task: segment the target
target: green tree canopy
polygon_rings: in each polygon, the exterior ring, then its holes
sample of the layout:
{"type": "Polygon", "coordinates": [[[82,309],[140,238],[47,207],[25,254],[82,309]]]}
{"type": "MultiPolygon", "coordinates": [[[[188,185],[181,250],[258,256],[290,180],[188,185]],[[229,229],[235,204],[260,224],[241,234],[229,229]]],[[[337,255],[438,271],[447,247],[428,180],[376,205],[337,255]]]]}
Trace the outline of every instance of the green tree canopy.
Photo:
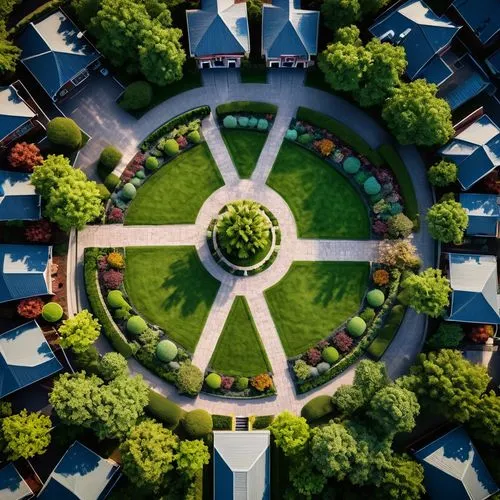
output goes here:
{"type": "Polygon", "coordinates": [[[334,41],[340,43],[344,45],[348,45],[361,46],[362,42],[360,38],[360,32],[359,28],[355,25],[350,25],[338,29],[334,36],[334,41]]]}
{"type": "Polygon", "coordinates": [[[299,456],[292,460],[289,469],[289,478],[292,485],[297,492],[304,498],[310,499],[313,495],[317,495],[321,493],[327,481],[325,476],[316,470],[313,465],[309,456],[299,456]]]}
{"type": "Polygon", "coordinates": [[[9,34],[6,28],[5,20],[0,19],[0,74],[14,72],[16,68],[17,62],[19,58],[21,53],[21,49],[14,45],[9,38],[9,34]]]}
{"type": "Polygon", "coordinates": [[[100,333],[100,324],[92,315],[88,310],[83,310],[74,316],[74,317],[64,320],[59,330],[60,338],[61,336],[60,345],[64,348],[70,348],[76,353],[81,353],[87,350],[97,339],[100,333]]]}
{"type": "Polygon", "coordinates": [[[464,233],[468,225],[469,221],[467,213],[460,203],[452,199],[446,199],[433,205],[428,211],[427,216],[428,228],[429,232],[434,239],[448,243],[460,244],[463,240],[464,233]]]}
{"type": "Polygon", "coordinates": [[[85,26],[88,27],[90,26],[92,18],[96,16],[100,8],[101,0],[71,0],[71,6],[75,12],[79,21],[85,26]]]}
{"type": "Polygon", "coordinates": [[[102,358],[99,367],[99,372],[103,379],[108,381],[116,378],[122,376],[128,375],[128,365],[127,361],[124,356],[117,352],[107,352],[102,358]]]}
{"type": "Polygon", "coordinates": [[[477,431],[478,438],[496,446],[500,445],[500,397],[496,395],[492,390],[490,392],[482,396],[476,408],[475,414],[470,421],[470,424],[473,429],[477,431]]]}
{"type": "Polygon", "coordinates": [[[357,24],[355,23],[361,19],[361,8],[358,0],[325,0],[321,7],[321,13],[324,24],[334,32],[339,28],[350,25],[357,24]]]}
{"type": "Polygon", "coordinates": [[[203,467],[209,463],[210,459],[210,455],[207,445],[201,440],[186,440],[180,442],[178,452],[175,457],[177,470],[185,477],[192,480],[203,468],[203,467]]]}
{"type": "Polygon", "coordinates": [[[386,101],[381,115],[387,123],[388,127],[401,144],[414,144],[428,146],[445,144],[454,134],[451,117],[451,109],[445,100],[436,97],[437,85],[427,83],[424,79],[419,79],[409,83],[401,83],[401,87],[394,89],[393,95],[386,101]]]}
{"type": "Polygon", "coordinates": [[[403,289],[399,296],[400,301],[407,305],[411,306],[416,311],[434,317],[442,315],[445,309],[449,304],[449,295],[451,292],[450,282],[446,277],[442,276],[442,272],[438,269],[429,268],[419,274],[413,274],[402,282],[403,289]]]}
{"type": "Polygon", "coordinates": [[[464,337],[464,332],[462,327],[459,323],[449,322],[442,322],[435,333],[429,338],[427,344],[430,349],[453,348],[457,348],[464,337]]]}
{"type": "Polygon", "coordinates": [[[424,475],[423,467],[413,459],[406,455],[394,455],[388,465],[384,468],[380,487],[376,491],[376,498],[383,500],[393,499],[396,500],[416,500],[424,496],[425,490],[423,485],[424,475]]]}
{"type": "Polygon", "coordinates": [[[365,403],[365,398],[362,391],[357,387],[353,385],[341,385],[332,396],[332,402],[337,409],[344,415],[350,416],[351,415],[362,407],[365,403]]]}
{"type": "Polygon", "coordinates": [[[441,161],[431,166],[428,172],[428,178],[430,183],[434,186],[439,187],[443,187],[453,183],[457,181],[458,169],[455,163],[444,160],[441,161]]]}
{"type": "Polygon", "coordinates": [[[275,418],[269,428],[274,438],[276,445],[281,448],[286,456],[293,456],[303,451],[310,437],[310,431],[309,426],[305,418],[297,416],[285,410],[275,418]]]}
{"type": "Polygon", "coordinates": [[[387,374],[385,363],[381,362],[376,362],[369,360],[361,360],[356,368],[353,383],[362,393],[366,401],[370,400],[378,391],[389,384],[390,380],[387,374]]]}

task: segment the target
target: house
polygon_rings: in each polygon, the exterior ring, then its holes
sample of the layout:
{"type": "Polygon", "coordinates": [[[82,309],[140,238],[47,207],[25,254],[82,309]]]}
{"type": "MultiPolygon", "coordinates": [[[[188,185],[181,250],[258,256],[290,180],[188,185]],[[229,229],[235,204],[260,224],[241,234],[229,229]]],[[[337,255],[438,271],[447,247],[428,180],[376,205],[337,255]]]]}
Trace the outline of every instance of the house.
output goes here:
{"type": "Polygon", "coordinates": [[[248,500],[252,499],[270,500],[270,431],[214,431],[214,498],[218,500],[248,500]]]}
{"type": "Polygon", "coordinates": [[[449,270],[448,275],[452,290],[450,311],[447,320],[468,323],[500,324],[498,294],[497,261],[494,255],[475,255],[450,253],[448,259],[449,270]]]}
{"type": "Polygon", "coordinates": [[[499,229],[500,213],[499,199],[496,195],[482,194],[460,193],[460,203],[467,213],[469,220],[469,224],[466,231],[467,236],[496,237],[500,237],[499,229]]]}
{"type": "Polygon", "coordinates": [[[458,179],[464,191],[467,190],[500,165],[500,129],[487,115],[483,115],[469,125],[444,147],[440,151],[440,155],[458,165],[458,179]]]}
{"type": "Polygon", "coordinates": [[[0,303],[31,297],[52,294],[51,279],[52,247],[48,246],[32,245],[20,245],[2,244],[0,247],[0,263],[1,267],[0,276],[0,303]]]}
{"type": "Polygon", "coordinates": [[[250,49],[249,31],[246,2],[234,4],[234,0],[202,0],[201,9],[191,10],[186,11],[190,55],[196,59],[199,68],[231,68],[240,67],[241,59],[248,56],[250,49]]]}
{"type": "Polygon", "coordinates": [[[18,39],[18,45],[22,50],[21,61],[30,72],[53,101],[57,101],[68,94],[71,90],[82,84],[90,75],[89,70],[100,65],[99,61],[100,55],[75,25],[62,11],[58,10],[42,20],[30,23],[18,39]]]}
{"type": "Polygon", "coordinates": [[[267,67],[305,68],[313,64],[312,57],[317,55],[319,24],[319,11],[300,10],[300,0],[273,0],[270,4],[264,3],[262,13],[262,54],[265,58],[267,67]]]}
{"type": "Polygon", "coordinates": [[[35,192],[35,188],[30,182],[30,174],[20,172],[0,171],[0,221],[25,220],[39,220],[41,217],[41,197],[35,192]]]}
{"type": "Polygon", "coordinates": [[[35,128],[39,126],[36,112],[22,98],[13,84],[6,87],[0,88],[0,149],[5,148],[14,141],[19,139],[35,128]]]}
{"type": "Polygon", "coordinates": [[[17,391],[48,377],[64,368],[55,356],[36,321],[31,321],[0,335],[0,398],[17,391]]]}
{"type": "Polygon", "coordinates": [[[482,45],[484,46],[493,44],[499,37],[500,29],[500,5],[498,0],[453,0],[452,7],[465,23],[482,45]]]}
{"type": "Polygon", "coordinates": [[[120,476],[118,464],[110,459],[104,459],[76,440],[68,449],[54,469],[38,495],[37,499],[50,500],[72,499],[87,500],[102,500],[107,497],[118,480],[120,476]]]}
{"type": "Polygon", "coordinates": [[[455,500],[484,500],[497,492],[498,488],[465,430],[460,426],[440,437],[416,452],[415,456],[424,468],[424,485],[428,496],[433,500],[441,500],[447,498],[455,500]]]}
{"type": "Polygon", "coordinates": [[[0,469],[0,498],[4,500],[27,500],[34,497],[34,493],[30,487],[19,472],[15,465],[13,463],[9,463],[0,469]]]}

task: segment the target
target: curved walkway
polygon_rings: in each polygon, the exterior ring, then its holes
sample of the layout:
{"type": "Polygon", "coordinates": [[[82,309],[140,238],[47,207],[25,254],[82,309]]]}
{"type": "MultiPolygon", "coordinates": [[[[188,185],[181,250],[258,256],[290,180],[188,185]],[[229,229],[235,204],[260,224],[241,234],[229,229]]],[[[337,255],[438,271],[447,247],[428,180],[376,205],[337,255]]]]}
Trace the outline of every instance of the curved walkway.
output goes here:
{"type": "MultiPolygon", "coordinates": [[[[207,103],[214,109],[217,104],[231,100],[263,100],[277,104],[279,111],[251,179],[240,181],[212,116],[204,121],[204,135],[224,178],[226,184],[207,199],[193,225],[160,226],[92,226],[77,234],[72,235],[68,260],[76,266],[68,274],[68,279],[74,278],[75,288],[68,298],[70,312],[86,307],[87,303],[83,287],[82,266],[84,248],[94,246],[177,245],[194,245],[207,270],[222,283],[195,352],[194,363],[205,370],[235,296],[245,295],[272,365],[278,396],[262,400],[226,400],[202,394],[195,400],[179,396],[174,388],[154,375],[134,360],[129,362],[132,373],[141,373],[154,389],[187,408],[204,408],[213,413],[231,413],[246,415],[277,413],[286,409],[298,412],[307,400],[319,394],[332,394],[340,384],[352,383],[354,366],[327,384],[305,395],[296,396],[287,366],[286,357],[263,294],[264,290],[282,278],[294,260],[377,260],[378,241],[308,240],[298,239],[294,219],[288,206],[277,193],[265,185],[288,125],[296,110],[295,103],[321,111],[347,124],[362,135],[373,148],[391,140],[388,134],[373,120],[357,108],[332,95],[302,86],[299,72],[273,73],[269,85],[239,84],[227,85],[223,78],[213,72],[210,84],[201,89],[195,89],[173,98],[155,108],[129,128],[129,150],[125,148],[124,158],[131,158],[140,140],[160,124],[187,109],[207,103]],[[205,241],[206,227],[225,203],[243,197],[253,198],[268,207],[279,220],[283,237],[278,258],[266,272],[248,278],[238,278],[224,272],[212,259],[205,241]]],[[[394,377],[404,373],[420,349],[425,335],[425,317],[409,311],[397,336],[384,356],[390,375],[394,377]]],[[[422,162],[415,148],[399,148],[413,180],[419,199],[420,212],[424,213],[432,201],[422,162]]],[[[426,266],[432,265],[433,247],[432,242],[424,226],[414,239],[426,266]]],[[[113,130],[103,128],[90,134],[101,134],[114,144],[113,130]]],[[[87,131],[93,118],[88,112],[80,119],[74,116],[87,131]]],[[[79,158],[97,157],[100,152],[91,150],[92,140],[79,158]]],[[[104,352],[111,349],[104,338],[100,338],[98,347],[104,352]]]]}

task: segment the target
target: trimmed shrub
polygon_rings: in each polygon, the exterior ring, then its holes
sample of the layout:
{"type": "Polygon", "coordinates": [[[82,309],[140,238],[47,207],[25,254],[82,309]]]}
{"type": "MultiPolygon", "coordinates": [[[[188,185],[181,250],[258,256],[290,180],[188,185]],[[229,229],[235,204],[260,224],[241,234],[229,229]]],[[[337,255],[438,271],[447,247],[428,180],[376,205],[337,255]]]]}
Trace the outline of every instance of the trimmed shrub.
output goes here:
{"type": "Polygon", "coordinates": [[[256,127],[258,123],[258,119],[252,116],[249,119],[248,127],[250,128],[254,128],[256,127]]]}
{"type": "Polygon", "coordinates": [[[361,166],[361,162],[358,158],[353,156],[350,156],[343,160],[343,168],[346,173],[352,174],[356,174],[359,170],[361,166]]]}
{"type": "Polygon", "coordinates": [[[112,173],[109,173],[104,180],[104,184],[110,192],[113,192],[117,186],[120,182],[120,180],[118,176],[112,173]]]}
{"type": "Polygon", "coordinates": [[[288,129],[285,136],[286,139],[293,141],[297,140],[298,134],[296,130],[292,129],[288,129]]]}
{"type": "Polygon", "coordinates": [[[402,213],[399,213],[389,219],[388,224],[388,231],[389,235],[393,238],[404,238],[408,237],[411,233],[413,229],[414,225],[412,221],[408,217],[402,213]]]}
{"type": "Polygon", "coordinates": [[[326,362],[322,361],[324,362],[320,362],[316,367],[318,370],[319,374],[322,374],[329,370],[330,366],[330,364],[326,362]]]}
{"type": "Polygon", "coordinates": [[[301,411],[301,416],[310,422],[320,419],[332,413],[334,409],[333,406],[331,397],[326,395],[322,395],[314,398],[304,405],[301,411]]]}
{"type": "Polygon", "coordinates": [[[122,157],[122,153],[118,149],[113,146],[106,146],[102,151],[100,155],[99,160],[100,164],[104,166],[108,174],[112,172],[116,166],[120,163],[122,157]]]}
{"type": "Polygon", "coordinates": [[[213,424],[211,415],[206,411],[202,409],[197,409],[187,413],[182,421],[183,426],[190,439],[194,439],[203,438],[213,431],[213,424]]]}
{"type": "Polygon", "coordinates": [[[158,169],[159,166],[159,162],[157,158],[153,156],[149,156],[146,160],[145,164],[145,168],[148,170],[152,171],[158,169]]]}
{"type": "Polygon", "coordinates": [[[381,190],[381,186],[375,177],[371,176],[373,177],[369,177],[364,183],[363,186],[365,193],[371,196],[374,195],[378,194],[381,190]]]}
{"type": "Polygon", "coordinates": [[[171,341],[166,339],[159,342],[156,348],[156,355],[160,361],[167,363],[175,359],[176,355],[177,357],[178,350],[177,346],[171,341]]]}
{"type": "Polygon", "coordinates": [[[309,134],[303,134],[298,137],[298,142],[301,144],[305,145],[310,144],[313,140],[313,136],[309,134]]]}
{"type": "Polygon", "coordinates": [[[249,379],[246,377],[238,377],[235,383],[235,389],[238,391],[242,391],[248,388],[249,383],[249,379]]]}
{"type": "Polygon", "coordinates": [[[215,390],[220,388],[221,386],[222,380],[220,375],[216,373],[210,373],[205,379],[205,383],[206,383],[208,387],[215,390]]]}
{"type": "Polygon", "coordinates": [[[128,304],[124,298],[122,292],[119,290],[113,290],[108,293],[107,298],[107,303],[110,307],[115,309],[120,308],[129,308],[128,304]]]}
{"type": "Polygon", "coordinates": [[[179,144],[173,139],[167,139],[162,146],[163,151],[169,156],[175,156],[179,151],[179,144]]]}
{"type": "Polygon", "coordinates": [[[225,128],[236,128],[237,126],[237,120],[234,116],[230,115],[227,115],[223,120],[223,124],[225,128]]]}
{"type": "Polygon", "coordinates": [[[139,188],[142,183],[141,179],[137,177],[135,177],[130,180],[130,182],[133,186],[134,184],[134,187],[139,188]]]}
{"type": "Polygon", "coordinates": [[[135,198],[137,192],[136,188],[133,184],[129,182],[123,188],[121,192],[121,197],[126,200],[131,200],[135,198]]]}
{"type": "Polygon", "coordinates": [[[339,352],[335,348],[330,346],[330,347],[325,348],[322,352],[323,359],[328,363],[331,364],[335,363],[339,358],[339,352]]]}
{"type": "Polygon", "coordinates": [[[254,101],[234,101],[226,103],[220,105],[216,107],[216,112],[218,116],[225,115],[232,113],[247,113],[270,114],[274,115],[277,113],[278,107],[275,105],[269,103],[254,101]]]}
{"type": "Polygon", "coordinates": [[[267,130],[269,125],[267,120],[261,118],[260,120],[259,118],[257,125],[257,129],[263,131],[267,130]]]}
{"type": "Polygon", "coordinates": [[[347,327],[350,334],[355,337],[359,337],[360,336],[365,332],[366,328],[366,323],[363,319],[358,316],[354,316],[348,323],[347,327]]]}
{"type": "Polygon", "coordinates": [[[369,307],[366,308],[360,313],[360,317],[368,324],[372,322],[375,317],[376,314],[373,308],[369,307]]]}
{"type": "Polygon", "coordinates": [[[34,297],[21,300],[18,304],[17,308],[17,312],[22,318],[32,319],[36,318],[42,314],[44,303],[42,299],[38,297],[34,297]]]}
{"type": "Polygon", "coordinates": [[[33,171],[33,167],[42,164],[43,160],[43,157],[40,153],[40,149],[34,144],[25,142],[21,142],[14,145],[10,151],[8,159],[10,166],[16,169],[22,169],[31,172],[33,171]]]}
{"type": "Polygon", "coordinates": [[[153,95],[152,85],[145,81],[136,81],[127,86],[123,94],[120,104],[121,107],[126,110],[139,110],[148,107],[151,103],[153,95]]]}
{"type": "Polygon", "coordinates": [[[181,365],[181,366],[177,374],[177,379],[176,384],[178,389],[180,393],[189,395],[190,396],[196,396],[200,392],[203,382],[203,375],[201,371],[197,366],[191,364],[185,363],[181,365]]]}
{"type": "Polygon", "coordinates": [[[224,415],[212,415],[213,429],[214,430],[232,430],[232,427],[233,417],[224,415]]]}
{"type": "Polygon", "coordinates": [[[145,410],[154,417],[164,423],[171,430],[175,429],[178,425],[184,414],[184,410],[175,403],[169,400],[162,395],[150,389],[149,392],[149,402],[145,410]]]}
{"type": "Polygon", "coordinates": [[[102,201],[105,202],[110,198],[111,194],[108,189],[104,184],[98,183],[96,185],[99,192],[99,196],[102,201]]]}
{"type": "Polygon", "coordinates": [[[191,132],[187,135],[187,139],[192,143],[197,144],[201,142],[201,137],[199,131],[195,131],[197,130],[191,132]]]}
{"type": "Polygon", "coordinates": [[[111,290],[115,290],[119,289],[123,281],[123,274],[119,271],[114,269],[110,269],[110,270],[103,272],[101,276],[102,281],[106,289],[111,290]]]}
{"type": "Polygon", "coordinates": [[[316,367],[310,366],[309,367],[310,376],[312,377],[316,377],[319,376],[319,372],[316,367]]]}
{"type": "Polygon", "coordinates": [[[43,319],[50,323],[54,323],[60,320],[64,313],[63,309],[61,305],[55,302],[49,302],[43,306],[42,311],[42,315],[43,319]]]}
{"type": "Polygon", "coordinates": [[[266,415],[262,416],[258,416],[254,417],[254,420],[252,424],[252,429],[257,430],[263,429],[267,429],[272,423],[274,419],[274,415],[266,415]]]}
{"type": "Polygon", "coordinates": [[[311,376],[310,367],[304,360],[300,359],[296,361],[295,362],[294,367],[293,367],[296,377],[300,380],[305,380],[311,376]]]}
{"type": "Polygon", "coordinates": [[[249,118],[244,116],[242,116],[238,118],[238,124],[240,127],[244,127],[244,128],[248,127],[249,118]]]}
{"type": "Polygon", "coordinates": [[[390,280],[390,277],[389,272],[384,269],[377,269],[373,274],[372,278],[375,284],[379,286],[384,286],[388,284],[390,280]]]}
{"type": "Polygon", "coordinates": [[[125,266],[125,261],[123,256],[120,252],[116,252],[114,251],[107,254],[106,259],[107,264],[111,267],[115,269],[123,269],[125,266]]]}
{"type": "Polygon", "coordinates": [[[377,308],[383,305],[385,298],[384,294],[381,290],[377,289],[372,289],[374,290],[369,291],[367,295],[367,300],[368,304],[374,308],[377,308]]]}
{"type": "Polygon", "coordinates": [[[333,344],[338,351],[342,353],[346,353],[350,351],[353,345],[353,341],[352,337],[348,335],[345,331],[341,331],[336,334],[332,340],[333,344]]]}
{"type": "Polygon", "coordinates": [[[74,150],[79,148],[82,143],[82,134],[80,129],[76,123],[72,119],[64,117],[56,117],[49,122],[46,130],[48,139],[51,143],[65,147],[74,150]]]}
{"type": "Polygon", "coordinates": [[[139,335],[146,330],[147,326],[147,324],[143,318],[137,315],[134,315],[129,318],[127,322],[127,326],[126,327],[128,332],[133,335],[139,335]]]}

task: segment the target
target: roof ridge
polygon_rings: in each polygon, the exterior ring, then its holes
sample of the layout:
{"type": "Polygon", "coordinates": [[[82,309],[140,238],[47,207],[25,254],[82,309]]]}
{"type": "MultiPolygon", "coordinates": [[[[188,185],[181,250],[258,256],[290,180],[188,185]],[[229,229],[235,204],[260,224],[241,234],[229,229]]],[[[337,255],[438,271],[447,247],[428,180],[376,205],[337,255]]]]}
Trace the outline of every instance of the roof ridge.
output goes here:
{"type": "MultiPolygon", "coordinates": [[[[306,45],[302,37],[300,32],[295,26],[290,16],[290,10],[289,13],[289,21],[300,40],[303,46],[306,53],[309,53],[308,47],[306,45]]],[[[294,8],[295,12],[298,12],[299,10],[294,8]]]]}

